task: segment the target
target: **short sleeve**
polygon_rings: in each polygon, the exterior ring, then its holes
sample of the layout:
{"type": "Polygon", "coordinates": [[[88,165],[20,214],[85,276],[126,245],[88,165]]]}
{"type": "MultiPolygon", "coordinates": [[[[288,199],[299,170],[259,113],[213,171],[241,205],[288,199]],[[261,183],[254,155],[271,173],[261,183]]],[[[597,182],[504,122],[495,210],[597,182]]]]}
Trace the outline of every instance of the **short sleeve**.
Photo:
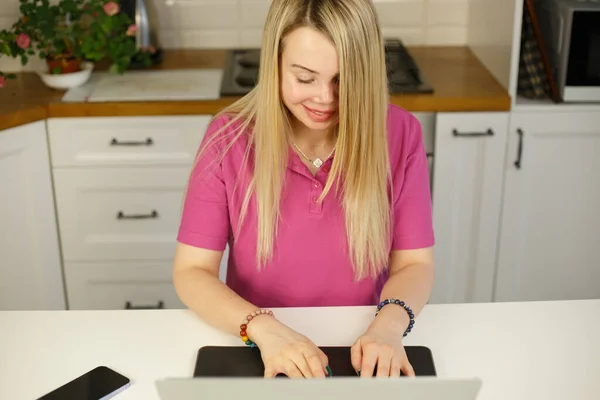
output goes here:
{"type": "MultiPolygon", "coordinates": [[[[222,117],[212,121],[205,134],[196,156],[197,160],[191,172],[186,190],[177,241],[181,243],[196,247],[219,251],[224,251],[229,235],[229,220],[227,194],[221,159],[222,143],[218,140],[210,140],[210,144],[204,149],[210,138],[214,139],[215,133],[226,123],[222,117]]],[[[223,137],[223,133],[218,136],[223,137]]]]}
{"type": "MultiPolygon", "coordinates": [[[[432,246],[434,242],[434,236],[432,216],[432,206],[428,162],[420,122],[413,116],[409,114],[409,121],[399,124],[406,131],[400,134],[401,140],[394,141],[404,149],[398,151],[401,155],[396,164],[396,169],[393,173],[394,196],[393,213],[393,235],[392,250],[418,249],[432,246]]],[[[406,115],[402,119],[406,120],[406,115]]]]}

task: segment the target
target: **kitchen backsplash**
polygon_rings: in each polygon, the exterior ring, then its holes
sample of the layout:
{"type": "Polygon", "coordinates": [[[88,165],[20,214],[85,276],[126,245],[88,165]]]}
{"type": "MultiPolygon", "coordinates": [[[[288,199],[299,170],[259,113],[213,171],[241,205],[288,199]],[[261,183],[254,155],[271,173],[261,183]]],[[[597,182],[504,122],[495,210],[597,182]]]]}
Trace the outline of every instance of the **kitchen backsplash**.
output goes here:
{"type": "MultiPolygon", "coordinates": [[[[162,45],[166,48],[213,48],[258,47],[260,43],[262,27],[264,23],[270,0],[149,0],[154,2],[159,18],[159,35],[162,45]]],[[[467,39],[468,7],[469,0],[374,0],[385,36],[401,38],[407,45],[464,45],[467,39]]],[[[4,4],[0,9],[0,28],[5,28],[15,21],[18,15],[18,0],[0,0],[4,4]]],[[[4,70],[21,70],[19,61],[0,56],[0,67],[4,70]]],[[[32,63],[24,69],[31,69],[36,67],[39,63],[32,63]]]]}

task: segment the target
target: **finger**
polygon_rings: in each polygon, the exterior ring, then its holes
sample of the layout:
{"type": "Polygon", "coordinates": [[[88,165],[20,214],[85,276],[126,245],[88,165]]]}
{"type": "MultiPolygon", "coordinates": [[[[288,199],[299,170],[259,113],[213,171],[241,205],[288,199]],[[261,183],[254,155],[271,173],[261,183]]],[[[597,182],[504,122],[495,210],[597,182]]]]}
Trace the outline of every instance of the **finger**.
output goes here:
{"type": "Polygon", "coordinates": [[[283,371],[289,378],[304,378],[303,374],[296,364],[292,360],[288,360],[285,365],[283,371]]]}
{"type": "Polygon", "coordinates": [[[391,361],[390,372],[390,377],[400,377],[402,364],[400,359],[396,357],[393,357],[391,361]]]}
{"type": "MultiPolygon", "coordinates": [[[[325,369],[322,363],[322,358],[320,354],[319,355],[320,349],[314,349],[316,350],[304,352],[304,356],[312,377],[316,377],[318,378],[325,377],[325,369]]],[[[324,359],[327,359],[326,355],[324,359]]]]}
{"type": "Polygon", "coordinates": [[[279,372],[278,370],[270,366],[265,366],[264,377],[265,378],[274,378],[279,372]]]}
{"type": "Polygon", "coordinates": [[[320,359],[321,364],[323,367],[324,368],[329,365],[329,361],[327,355],[319,348],[317,348],[317,353],[320,359]]]}
{"type": "Polygon", "coordinates": [[[375,366],[377,362],[378,355],[376,346],[374,345],[375,344],[371,345],[362,346],[362,358],[360,370],[361,370],[360,376],[368,378],[373,376],[375,366]]]}
{"type": "Polygon", "coordinates": [[[391,355],[386,352],[382,352],[378,355],[377,364],[377,371],[376,376],[379,377],[389,377],[390,375],[391,359],[391,355]]]}
{"type": "Polygon", "coordinates": [[[301,372],[303,377],[313,377],[313,374],[305,356],[303,352],[294,352],[290,357],[291,361],[295,364],[296,368],[301,372]]]}
{"type": "Polygon", "coordinates": [[[360,339],[352,345],[351,350],[351,363],[354,369],[357,373],[361,370],[362,356],[362,350],[361,346],[360,339]]]}
{"type": "Polygon", "coordinates": [[[406,358],[402,364],[402,365],[401,369],[405,376],[413,377],[416,376],[415,372],[412,366],[408,360],[406,358]]]}

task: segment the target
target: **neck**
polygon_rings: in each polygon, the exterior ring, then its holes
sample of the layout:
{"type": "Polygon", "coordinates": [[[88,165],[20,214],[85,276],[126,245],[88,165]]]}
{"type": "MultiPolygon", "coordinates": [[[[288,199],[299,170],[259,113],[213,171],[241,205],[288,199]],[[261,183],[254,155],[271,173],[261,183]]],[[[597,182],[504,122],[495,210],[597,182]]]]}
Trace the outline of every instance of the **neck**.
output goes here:
{"type": "Polygon", "coordinates": [[[333,130],[311,130],[299,122],[294,125],[292,132],[293,139],[297,146],[310,151],[317,151],[323,149],[330,149],[335,145],[336,139],[333,130]]]}

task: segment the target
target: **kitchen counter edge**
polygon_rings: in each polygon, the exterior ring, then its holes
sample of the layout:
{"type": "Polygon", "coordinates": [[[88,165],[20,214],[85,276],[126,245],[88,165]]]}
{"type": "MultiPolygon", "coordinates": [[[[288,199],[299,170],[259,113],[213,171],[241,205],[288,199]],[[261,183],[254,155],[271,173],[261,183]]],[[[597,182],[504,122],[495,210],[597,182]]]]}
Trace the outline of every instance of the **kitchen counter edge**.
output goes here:
{"type": "MultiPolygon", "coordinates": [[[[511,99],[508,93],[479,61],[467,46],[439,47],[409,47],[425,80],[435,89],[433,94],[390,95],[390,103],[400,106],[411,112],[479,112],[510,111],[511,99]]],[[[61,102],[64,91],[52,90],[44,85],[34,72],[20,72],[16,80],[10,80],[5,88],[0,89],[0,130],[6,129],[50,118],[61,118],[95,116],[142,116],[214,114],[235,101],[240,97],[224,97],[212,100],[172,101],[106,102],[61,102]]],[[[163,70],[196,68],[223,68],[228,50],[193,50],[167,50],[162,64],[151,69],[163,70]]]]}

